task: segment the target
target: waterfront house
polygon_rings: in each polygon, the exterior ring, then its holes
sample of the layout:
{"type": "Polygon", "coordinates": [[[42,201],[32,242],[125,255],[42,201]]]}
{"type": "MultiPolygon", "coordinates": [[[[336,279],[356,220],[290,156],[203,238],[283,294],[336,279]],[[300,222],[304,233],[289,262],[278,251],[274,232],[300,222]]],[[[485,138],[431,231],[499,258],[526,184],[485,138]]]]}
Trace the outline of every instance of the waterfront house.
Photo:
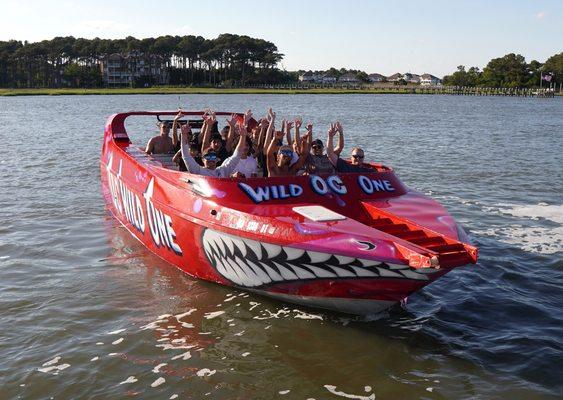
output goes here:
{"type": "Polygon", "coordinates": [[[392,75],[387,77],[387,81],[390,82],[398,82],[403,79],[403,75],[400,73],[396,73],[392,75]]]}
{"type": "Polygon", "coordinates": [[[412,83],[416,84],[420,83],[420,76],[416,74],[409,73],[405,73],[403,76],[403,79],[408,83],[412,83]]]}
{"type": "Polygon", "coordinates": [[[438,86],[442,84],[442,80],[430,74],[424,73],[426,74],[422,74],[420,78],[420,82],[421,86],[438,86]]]}
{"type": "Polygon", "coordinates": [[[165,85],[169,83],[169,74],[165,59],[157,55],[148,55],[138,51],[133,51],[125,54],[115,53],[110,55],[103,59],[100,65],[104,86],[109,87],[118,87],[140,85],[146,86],[154,84],[159,85],[165,85]]]}
{"type": "Polygon", "coordinates": [[[311,71],[307,71],[299,76],[299,81],[302,82],[315,82],[317,79],[317,75],[315,74],[311,71]]]}
{"type": "Polygon", "coordinates": [[[385,76],[378,73],[373,73],[369,75],[368,74],[369,81],[372,83],[383,82],[387,79],[386,78],[385,76]]]}
{"type": "Polygon", "coordinates": [[[320,82],[324,84],[329,84],[334,83],[338,80],[337,79],[335,76],[327,75],[322,75],[319,80],[320,80],[320,82]]]}
{"type": "Polygon", "coordinates": [[[344,83],[358,83],[359,81],[354,73],[347,73],[339,77],[341,78],[337,81],[344,83]]]}

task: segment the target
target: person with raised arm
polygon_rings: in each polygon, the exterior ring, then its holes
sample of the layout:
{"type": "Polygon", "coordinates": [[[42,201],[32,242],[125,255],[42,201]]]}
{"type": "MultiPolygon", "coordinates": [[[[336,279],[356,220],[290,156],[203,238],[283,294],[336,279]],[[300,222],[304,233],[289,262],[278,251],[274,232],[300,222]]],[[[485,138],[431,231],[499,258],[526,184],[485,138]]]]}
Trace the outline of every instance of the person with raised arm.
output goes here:
{"type": "Polygon", "coordinates": [[[300,154],[298,160],[293,165],[291,163],[294,152],[291,146],[287,145],[281,145],[285,133],[282,131],[276,131],[268,146],[267,155],[267,162],[268,176],[274,177],[281,176],[295,176],[305,163],[309,149],[308,144],[308,136],[312,135],[312,125],[309,125],[310,129],[302,139],[300,145],[300,154]]]}
{"type": "MultiPolygon", "coordinates": [[[[335,171],[335,169],[327,155],[323,153],[324,146],[322,140],[316,139],[312,141],[310,153],[308,156],[305,169],[309,174],[333,174],[335,171]]],[[[331,130],[335,130],[336,128],[334,124],[331,124],[329,130],[329,136],[331,130]]],[[[338,141],[341,143],[343,141],[338,141]]]]}
{"type": "Polygon", "coordinates": [[[188,140],[191,129],[187,125],[187,129],[182,131],[181,147],[182,157],[187,167],[188,172],[195,174],[206,176],[219,177],[224,178],[232,175],[240,159],[244,145],[245,147],[247,135],[246,129],[241,130],[238,144],[233,155],[224,160],[221,166],[218,166],[219,158],[218,154],[210,147],[206,149],[202,156],[204,165],[202,168],[191,155],[189,149],[189,142],[188,140]]]}
{"type": "Polygon", "coordinates": [[[178,110],[178,114],[174,117],[172,127],[172,141],[174,148],[175,153],[180,151],[180,140],[178,134],[178,125],[181,125],[180,124],[179,120],[184,116],[183,111],[180,107],[178,110]]]}
{"type": "Polygon", "coordinates": [[[339,121],[332,125],[328,132],[327,147],[327,155],[330,161],[336,169],[336,172],[347,173],[363,173],[374,172],[374,170],[364,163],[364,151],[359,147],[353,147],[351,154],[351,159],[350,163],[340,158],[338,154],[335,153],[333,141],[336,132],[341,132],[343,136],[343,128],[339,121]]]}

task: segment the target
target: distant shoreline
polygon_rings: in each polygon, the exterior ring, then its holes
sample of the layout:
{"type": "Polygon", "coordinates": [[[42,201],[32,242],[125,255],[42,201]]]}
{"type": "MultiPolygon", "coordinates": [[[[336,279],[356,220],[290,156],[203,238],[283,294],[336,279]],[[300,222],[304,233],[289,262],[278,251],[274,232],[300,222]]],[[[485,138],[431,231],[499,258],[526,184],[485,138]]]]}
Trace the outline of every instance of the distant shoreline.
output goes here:
{"type": "Polygon", "coordinates": [[[145,94],[149,95],[168,94],[175,94],[179,95],[186,94],[447,94],[449,93],[434,92],[430,89],[421,87],[403,86],[390,88],[348,89],[328,88],[292,89],[258,88],[221,88],[189,87],[162,87],[140,88],[90,88],[86,89],[74,88],[62,88],[58,89],[48,88],[24,89],[17,88],[13,89],[7,88],[0,88],[0,96],[31,96],[46,95],[50,96],[67,95],[126,95],[145,94]]]}

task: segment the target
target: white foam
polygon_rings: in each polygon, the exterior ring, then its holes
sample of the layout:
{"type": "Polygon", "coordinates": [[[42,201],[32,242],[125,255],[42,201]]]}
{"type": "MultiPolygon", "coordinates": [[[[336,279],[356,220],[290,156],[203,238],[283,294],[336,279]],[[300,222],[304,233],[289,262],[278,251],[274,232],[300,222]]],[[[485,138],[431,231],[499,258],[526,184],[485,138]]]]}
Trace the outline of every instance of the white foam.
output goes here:
{"type": "Polygon", "coordinates": [[[40,372],[47,373],[51,373],[54,375],[58,375],[59,372],[71,366],[68,364],[64,363],[66,364],[53,365],[48,367],[42,368],[38,368],[39,373],[40,372]]]}
{"type": "Polygon", "coordinates": [[[107,333],[107,335],[116,335],[125,331],[127,329],[117,329],[119,330],[112,331],[107,333]]]}
{"type": "Polygon", "coordinates": [[[178,320],[182,318],[190,315],[198,309],[194,308],[183,313],[174,315],[177,320],[178,318],[178,320]]]}
{"type": "Polygon", "coordinates": [[[154,373],[158,373],[160,372],[160,368],[161,368],[167,365],[167,363],[162,363],[160,364],[159,364],[155,367],[152,369],[153,374],[154,373]]]}
{"type": "Polygon", "coordinates": [[[99,359],[99,358],[100,357],[96,356],[94,357],[89,361],[93,361],[91,362],[96,361],[99,359]]]}
{"type": "Polygon", "coordinates": [[[560,225],[555,227],[545,226],[528,222],[526,227],[520,223],[512,223],[481,230],[472,231],[477,235],[493,237],[502,242],[516,246],[526,251],[543,254],[552,254],[563,251],[563,205],[551,205],[544,203],[539,203],[535,205],[521,205],[501,203],[491,207],[485,207],[486,210],[504,215],[509,215],[530,221],[537,221],[544,219],[560,225]]]}
{"type": "Polygon", "coordinates": [[[433,392],[433,388],[432,387],[428,387],[427,386],[426,391],[431,392],[433,392]]]}
{"type": "Polygon", "coordinates": [[[56,357],[49,361],[48,361],[41,365],[43,366],[50,366],[58,363],[61,358],[60,356],[56,356],[56,357]]]}
{"type": "Polygon", "coordinates": [[[152,384],[151,382],[151,387],[157,387],[161,385],[166,382],[165,378],[161,377],[158,377],[152,384]]]}
{"type": "Polygon", "coordinates": [[[225,311],[217,311],[215,312],[209,312],[204,315],[205,318],[208,319],[212,319],[217,317],[225,313],[225,311]]]}
{"type": "Polygon", "coordinates": [[[134,383],[138,381],[135,377],[136,376],[129,376],[127,379],[119,383],[119,385],[130,383],[134,383]]]}
{"type": "Polygon", "coordinates": [[[249,309],[249,311],[251,311],[259,305],[261,304],[259,302],[255,302],[252,301],[248,303],[252,306],[249,309]]]}
{"type": "Polygon", "coordinates": [[[514,216],[525,218],[537,219],[542,218],[561,224],[563,224],[563,205],[551,205],[544,203],[540,203],[536,205],[520,206],[516,205],[509,209],[504,211],[504,212],[514,216]]]}
{"type": "Polygon", "coordinates": [[[195,374],[200,377],[204,377],[214,375],[216,372],[216,370],[212,370],[205,368],[204,368],[200,370],[195,374]]]}
{"type": "Polygon", "coordinates": [[[177,394],[176,394],[174,394],[168,399],[173,400],[179,397],[178,396],[177,394]]]}
{"type": "Polygon", "coordinates": [[[245,352],[241,354],[242,357],[246,357],[252,353],[249,352],[245,352]]]}
{"type": "Polygon", "coordinates": [[[375,394],[372,393],[370,396],[355,395],[336,390],[336,386],[330,385],[324,385],[325,388],[331,393],[337,396],[343,397],[351,399],[364,400],[375,400],[375,394]]]}
{"type": "Polygon", "coordinates": [[[307,313],[297,309],[292,310],[296,313],[296,314],[294,318],[301,319],[313,320],[314,319],[323,320],[323,319],[322,315],[314,314],[307,313]]]}
{"type": "Polygon", "coordinates": [[[242,336],[245,332],[245,330],[242,331],[234,334],[234,336],[242,336]]]}
{"type": "Polygon", "coordinates": [[[288,390],[282,390],[278,392],[280,395],[285,395],[289,393],[290,392],[289,388],[288,390]]]}
{"type": "Polygon", "coordinates": [[[187,352],[177,355],[173,357],[172,356],[172,360],[176,360],[182,358],[180,359],[186,360],[190,359],[192,356],[190,351],[187,351],[187,352]]]}
{"type": "Polygon", "coordinates": [[[116,345],[121,343],[122,341],[123,343],[124,338],[122,337],[112,342],[112,345],[116,345]]]}

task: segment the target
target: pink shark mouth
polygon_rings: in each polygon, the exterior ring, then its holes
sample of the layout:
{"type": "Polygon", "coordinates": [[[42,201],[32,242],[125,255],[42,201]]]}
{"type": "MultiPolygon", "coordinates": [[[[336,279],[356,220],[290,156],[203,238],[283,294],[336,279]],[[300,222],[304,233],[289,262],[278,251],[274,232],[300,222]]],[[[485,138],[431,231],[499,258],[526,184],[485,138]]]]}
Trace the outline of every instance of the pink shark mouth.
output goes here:
{"type": "Polygon", "coordinates": [[[219,274],[237,286],[249,288],[257,288],[268,285],[293,281],[303,281],[319,279],[400,279],[420,281],[428,281],[431,274],[437,271],[433,269],[415,270],[407,265],[386,263],[381,261],[358,258],[329,253],[324,253],[291,247],[272,244],[235,236],[207,228],[202,235],[202,241],[205,253],[210,263],[219,274]]]}

